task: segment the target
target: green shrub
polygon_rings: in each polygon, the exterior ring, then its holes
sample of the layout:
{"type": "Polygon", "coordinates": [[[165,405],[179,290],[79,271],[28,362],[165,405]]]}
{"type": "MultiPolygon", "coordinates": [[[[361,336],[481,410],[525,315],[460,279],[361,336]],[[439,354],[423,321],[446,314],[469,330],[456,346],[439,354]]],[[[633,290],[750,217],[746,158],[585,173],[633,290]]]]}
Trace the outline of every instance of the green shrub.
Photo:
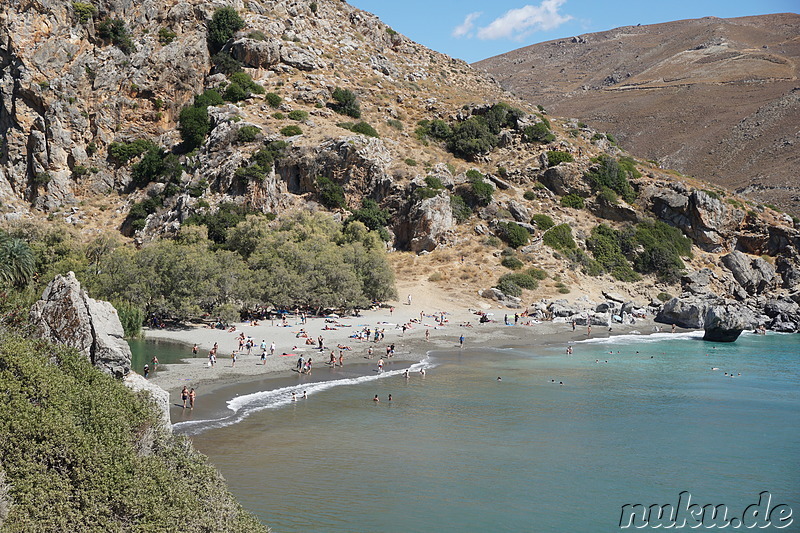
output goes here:
{"type": "Polygon", "coordinates": [[[613,205],[617,205],[619,200],[616,192],[606,187],[603,187],[598,194],[598,199],[604,202],[613,205]]]}
{"type": "Polygon", "coordinates": [[[142,336],[141,330],[145,317],[144,311],[139,307],[129,302],[117,301],[112,303],[116,310],[123,328],[124,334],[126,338],[138,338],[142,336]]]}
{"type": "Polygon", "coordinates": [[[329,209],[345,208],[346,204],[343,187],[335,183],[328,177],[321,176],[317,178],[318,194],[322,205],[329,209]]]}
{"type": "Polygon", "coordinates": [[[529,232],[524,228],[513,222],[499,222],[498,225],[497,235],[510,246],[514,248],[518,248],[528,243],[530,236],[529,232]]]}
{"type": "Polygon", "coordinates": [[[254,142],[261,130],[259,127],[252,125],[245,125],[240,128],[237,133],[237,141],[242,143],[254,142]]]}
{"type": "Polygon", "coordinates": [[[177,182],[182,173],[183,169],[178,159],[174,154],[170,154],[166,152],[158,146],[152,146],[144,155],[139,162],[132,166],[131,171],[131,185],[134,187],[143,187],[152,182],[177,182]]]}
{"type": "Polygon", "coordinates": [[[570,226],[566,223],[562,223],[550,229],[543,234],[543,243],[559,251],[577,250],[577,246],[573,238],[570,226]]]}
{"type": "Polygon", "coordinates": [[[222,73],[228,76],[242,71],[243,64],[228,53],[220,51],[212,56],[211,60],[216,72],[222,73]]]}
{"type": "Polygon", "coordinates": [[[555,141],[555,135],[552,134],[550,130],[549,123],[543,121],[530,126],[525,127],[523,131],[523,137],[526,142],[533,143],[541,143],[545,144],[555,141]]]}
{"type": "Polygon", "coordinates": [[[517,284],[510,280],[503,280],[502,278],[498,282],[496,286],[501,292],[507,296],[518,297],[522,296],[522,289],[517,284]]]}
{"type": "Polygon", "coordinates": [[[355,118],[360,118],[361,114],[360,107],[357,97],[353,92],[347,89],[336,87],[332,94],[332,97],[336,102],[330,106],[337,113],[355,118]]]}
{"type": "Polygon", "coordinates": [[[543,269],[537,268],[530,268],[524,273],[526,274],[534,279],[541,281],[547,278],[547,273],[543,269]]]}
{"type": "Polygon", "coordinates": [[[413,166],[411,167],[417,166],[417,162],[415,159],[411,158],[408,158],[404,159],[404,161],[408,166],[413,166]]]}
{"type": "Polygon", "coordinates": [[[74,16],[79,23],[83,24],[89,21],[96,14],[97,10],[93,5],[89,3],[80,2],[74,1],[72,5],[74,16]]]}
{"type": "Polygon", "coordinates": [[[525,191],[523,195],[523,198],[530,201],[534,200],[537,197],[535,192],[531,191],[525,191]]]}
{"type": "Polygon", "coordinates": [[[548,167],[552,167],[557,165],[563,162],[573,162],[574,160],[573,156],[570,153],[562,151],[547,151],[546,153],[547,155],[548,167]]]}
{"type": "Polygon", "coordinates": [[[289,137],[303,134],[300,127],[296,125],[289,125],[282,128],[279,132],[284,136],[289,137]]]}
{"type": "Polygon", "coordinates": [[[627,178],[638,178],[641,174],[636,170],[633,159],[627,158],[623,158],[618,160],[603,153],[598,160],[598,166],[590,170],[585,176],[592,185],[593,189],[600,190],[607,188],[613,191],[623,198],[627,203],[633,203],[636,198],[636,194],[629,182],[627,178]]]}
{"type": "Polygon", "coordinates": [[[437,190],[444,189],[445,187],[441,179],[435,176],[426,176],[424,181],[429,188],[437,190]]]}
{"type": "Polygon", "coordinates": [[[457,124],[452,129],[452,133],[447,139],[447,148],[456,156],[468,160],[480,154],[488,153],[497,145],[498,141],[496,135],[492,133],[485,119],[482,117],[473,116],[457,124]]]}
{"type": "Polygon", "coordinates": [[[521,273],[503,274],[498,281],[497,287],[505,294],[518,297],[522,294],[522,289],[535,290],[538,286],[538,281],[527,274],[521,273]]]}
{"type": "Polygon", "coordinates": [[[556,224],[551,217],[545,214],[534,214],[531,220],[531,224],[534,225],[542,231],[546,231],[551,228],[556,224]]]}
{"type": "Polygon", "coordinates": [[[72,179],[78,179],[86,175],[90,172],[89,168],[82,165],[77,164],[72,167],[72,179]]]}
{"type": "Polygon", "coordinates": [[[366,198],[362,200],[362,207],[353,211],[350,217],[345,222],[346,225],[354,221],[362,222],[368,229],[378,232],[381,238],[385,241],[389,240],[390,236],[385,227],[390,221],[391,217],[388,211],[379,207],[379,205],[372,199],[366,198]]]}
{"type": "Polygon", "coordinates": [[[672,299],[674,297],[670,294],[665,292],[661,292],[657,295],[657,299],[661,301],[662,302],[666,302],[672,299]]]}
{"type": "Polygon", "coordinates": [[[472,211],[460,195],[451,195],[450,198],[451,209],[454,217],[457,223],[463,223],[472,215],[472,211]]]}
{"type": "Polygon", "coordinates": [[[212,53],[218,52],[229,39],[238,31],[244,27],[244,22],[233,7],[224,7],[216,10],[213,15],[207,26],[207,40],[208,46],[212,53]]]}
{"type": "Polygon", "coordinates": [[[106,19],[98,26],[97,31],[98,36],[105,41],[109,41],[127,55],[135,51],[136,47],[132,41],[124,22],[119,19],[106,19]]]}
{"type": "Polygon", "coordinates": [[[352,132],[372,137],[379,137],[378,132],[369,124],[365,122],[361,121],[353,125],[351,129],[352,132]]]}
{"type": "Polygon", "coordinates": [[[403,129],[403,124],[401,121],[392,118],[387,120],[387,124],[391,127],[400,131],[404,130],[403,129]]]}
{"type": "Polygon", "coordinates": [[[318,6],[317,2],[313,1],[312,1],[309,6],[310,11],[315,14],[316,14],[318,10],[318,6]]]}
{"type": "Polygon", "coordinates": [[[282,98],[276,93],[271,92],[266,94],[265,98],[267,102],[271,107],[276,108],[282,103],[282,98]]]}
{"type": "Polygon", "coordinates": [[[669,283],[673,283],[678,281],[684,268],[682,257],[691,257],[691,240],[684,236],[680,230],[660,221],[643,221],[630,230],[620,236],[622,250],[628,255],[633,256],[633,262],[637,271],[645,273],[655,273],[660,280],[669,283]]]}
{"type": "Polygon", "coordinates": [[[227,87],[224,94],[225,101],[236,102],[249,98],[253,94],[264,94],[264,88],[260,85],[253,81],[249,74],[242,72],[234,72],[230,77],[230,83],[227,87]]]}
{"type": "Polygon", "coordinates": [[[281,112],[276,112],[271,116],[277,120],[283,120],[287,117],[281,112]]]}
{"type": "Polygon", "coordinates": [[[523,267],[524,263],[520,259],[515,256],[506,256],[501,259],[501,265],[505,267],[513,270],[517,270],[523,267]]]}
{"type": "Polygon", "coordinates": [[[184,147],[188,152],[200,146],[203,142],[210,129],[210,121],[206,106],[199,106],[193,105],[184,107],[181,111],[179,118],[178,129],[184,144],[184,147]]]}
{"type": "Polygon", "coordinates": [[[301,110],[293,110],[288,113],[288,119],[302,122],[308,119],[309,114],[305,111],[301,110]]]}
{"type": "Polygon", "coordinates": [[[621,281],[628,282],[637,281],[642,278],[634,272],[628,260],[623,253],[620,242],[620,234],[605,224],[601,224],[593,228],[591,235],[586,241],[587,248],[591,251],[595,259],[599,265],[601,271],[596,274],[590,272],[591,275],[598,275],[604,271],[609,273],[615,278],[621,281]]]}
{"type": "Polygon", "coordinates": [[[255,30],[248,33],[247,37],[250,39],[258,41],[266,41],[267,37],[263,32],[258,30],[255,30]]]}
{"type": "Polygon", "coordinates": [[[108,154],[114,162],[120,165],[124,165],[130,160],[150,150],[158,147],[151,141],[144,139],[138,139],[131,142],[112,142],[108,148],[108,154]]]}
{"type": "Polygon", "coordinates": [[[173,42],[177,38],[177,34],[166,27],[163,27],[159,29],[158,35],[158,39],[159,43],[165,46],[173,42]]]}
{"type": "Polygon", "coordinates": [[[200,107],[217,106],[225,103],[222,97],[217,91],[212,89],[208,89],[203,92],[195,97],[194,104],[195,107],[200,107]]]}
{"type": "Polygon", "coordinates": [[[583,209],[585,205],[584,199],[580,196],[574,193],[570,193],[562,197],[561,202],[561,206],[565,207],[577,209],[583,209]]]}

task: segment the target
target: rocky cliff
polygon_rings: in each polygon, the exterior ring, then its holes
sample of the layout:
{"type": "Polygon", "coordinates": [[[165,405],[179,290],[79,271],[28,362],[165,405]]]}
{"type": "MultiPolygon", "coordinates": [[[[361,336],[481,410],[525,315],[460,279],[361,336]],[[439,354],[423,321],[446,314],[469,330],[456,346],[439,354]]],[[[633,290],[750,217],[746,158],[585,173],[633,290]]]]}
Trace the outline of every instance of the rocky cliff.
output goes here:
{"type": "MultiPolygon", "coordinates": [[[[682,286],[649,278],[627,285],[607,275],[596,283],[581,264],[545,246],[531,215],[546,214],[572,228],[581,251],[596,224],[605,223],[620,228],[651,219],[663,220],[692,239],[696,251],[685,267],[688,275],[706,268],[711,274],[704,286],[696,279],[690,286],[745,302],[761,316],[768,301],[778,302],[768,323],[799,324],[789,308],[800,279],[800,234],[794,219],[726,190],[630,157],[630,190],[625,199],[604,192],[592,177],[605,159],[629,157],[608,137],[576,119],[556,119],[502,91],[487,75],[408,40],[373,16],[340,1],[255,0],[230,3],[244,22],[213,54],[207,39],[209,26],[221,4],[199,1],[66,3],[45,1],[5,6],[0,19],[0,129],[6,140],[0,163],[0,195],[5,219],[46,216],[67,221],[89,234],[112,227],[141,241],[173,235],[190,217],[214,212],[221,203],[232,202],[263,213],[277,214],[292,209],[323,209],[318,178],[324,177],[343,189],[345,206],[332,208],[342,219],[368,198],[389,211],[389,246],[418,253],[451,248],[462,250],[515,222],[533,233],[533,241],[522,249],[526,261],[568,278],[578,287],[602,286],[642,297],[644,307],[660,292],[682,291],[682,286]],[[209,88],[226,94],[232,83],[225,70],[241,69],[254,84],[248,94],[208,105],[208,131],[195,148],[188,150],[177,131],[179,114],[209,88]],[[456,157],[454,145],[436,136],[460,125],[496,119],[493,104],[504,101],[514,110],[498,129],[493,146],[456,157]],[[484,177],[492,199],[469,213],[457,212],[451,197],[469,189],[477,169],[484,177]],[[350,89],[360,103],[360,121],[375,128],[374,134],[354,134],[356,120],[336,112],[336,88],[350,89]],[[140,173],[144,150],[121,157],[120,147],[143,139],[153,144],[162,166],[140,173]],[[581,210],[561,205],[563,196],[578,196],[587,208],[581,210]],[[732,260],[721,257],[741,253],[747,258],[732,260]],[[537,128],[548,133],[536,138],[537,128]]],[[[499,254],[482,258],[480,272],[501,273],[499,254]]],[[[482,273],[477,288],[461,282],[460,291],[487,288],[482,273]]]]}

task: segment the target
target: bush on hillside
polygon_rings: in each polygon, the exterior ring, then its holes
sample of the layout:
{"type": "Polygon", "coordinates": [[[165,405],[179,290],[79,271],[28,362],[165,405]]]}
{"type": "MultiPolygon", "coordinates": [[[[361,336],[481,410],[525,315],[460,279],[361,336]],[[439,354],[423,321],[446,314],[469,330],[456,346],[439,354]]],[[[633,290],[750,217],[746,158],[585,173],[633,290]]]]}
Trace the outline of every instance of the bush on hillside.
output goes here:
{"type": "Polygon", "coordinates": [[[318,193],[320,202],[324,206],[329,209],[333,209],[344,208],[346,205],[346,201],[343,187],[342,187],[334,182],[329,178],[321,175],[317,180],[318,193]]]}
{"type": "Polygon", "coordinates": [[[123,21],[118,19],[107,19],[98,25],[97,30],[97,34],[102,40],[110,42],[127,55],[137,50],[123,21]]]}
{"type": "Polygon", "coordinates": [[[548,167],[552,167],[557,165],[563,162],[573,162],[574,160],[573,156],[570,153],[562,151],[547,151],[546,154],[547,155],[548,167]]]}
{"type": "Polygon", "coordinates": [[[455,194],[450,196],[450,204],[453,215],[457,223],[462,223],[469,219],[472,213],[472,209],[467,205],[462,196],[455,194]]]}
{"type": "Polygon", "coordinates": [[[559,251],[565,251],[578,249],[572,235],[571,227],[568,224],[562,223],[550,229],[543,234],[543,243],[559,251]]]}
{"type": "Polygon", "coordinates": [[[584,199],[580,196],[574,193],[570,193],[562,197],[560,204],[564,207],[578,209],[582,209],[585,207],[585,203],[584,199]]]}
{"type": "Polygon", "coordinates": [[[209,50],[213,53],[217,53],[232,36],[244,27],[244,22],[233,7],[224,7],[216,10],[213,15],[207,26],[207,41],[209,50]]]}
{"type": "Polygon", "coordinates": [[[356,94],[348,89],[336,87],[332,93],[332,97],[335,102],[330,107],[336,112],[340,114],[352,117],[357,119],[361,117],[361,112],[359,103],[356,94]]]}
{"type": "Polygon", "coordinates": [[[191,105],[183,108],[179,116],[178,129],[184,144],[184,147],[188,152],[198,147],[202,144],[210,129],[210,121],[206,106],[191,105]]]}
{"type": "Polygon", "coordinates": [[[633,203],[637,195],[627,179],[640,177],[641,175],[635,167],[632,159],[626,158],[619,160],[604,154],[598,158],[598,165],[590,170],[585,176],[592,185],[593,189],[600,190],[607,188],[613,191],[623,198],[627,203],[633,203]]]}
{"type": "Polygon", "coordinates": [[[542,231],[546,231],[551,228],[556,224],[551,217],[545,214],[534,214],[531,220],[531,224],[534,225],[542,231]]]}
{"type": "Polygon", "coordinates": [[[527,244],[529,240],[530,236],[529,232],[524,228],[514,222],[498,222],[497,236],[513,248],[518,248],[527,244]]]}
{"type": "Polygon", "coordinates": [[[281,128],[280,132],[283,136],[290,137],[300,135],[302,134],[302,130],[299,126],[295,125],[289,125],[281,128]]]}
{"type": "Polygon", "coordinates": [[[113,142],[109,145],[108,150],[109,157],[118,165],[124,165],[130,160],[154,148],[159,148],[153,142],[145,139],[138,139],[131,142],[113,142]]]}
{"type": "Polygon", "coordinates": [[[282,103],[282,98],[278,94],[271,92],[264,95],[267,102],[271,107],[276,108],[282,103]]]}
{"type": "Polygon", "coordinates": [[[496,135],[492,133],[486,121],[483,117],[473,116],[465,120],[456,124],[452,129],[452,133],[447,140],[447,148],[455,155],[464,159],[469,160],[475,156],[489,152],[497,145],[498,141],[496,135]]]}
{"type": "Polygon", "coordinates": [[[545,144],[555,141],[555,135],[552,134],[550,130],[549,123],[545,122],[539,122],[533,125],[525,127],[523,131],[523,137],[526,142],[533,143],[541,143],[545,144]]]}
{"type": "Polygon", "coordinates": [[[510,256],[506,256],[501,259],[501,265],[512,270],[517,270],[523,267],[524,263],[517,257],[512,255],[510,256]]]}

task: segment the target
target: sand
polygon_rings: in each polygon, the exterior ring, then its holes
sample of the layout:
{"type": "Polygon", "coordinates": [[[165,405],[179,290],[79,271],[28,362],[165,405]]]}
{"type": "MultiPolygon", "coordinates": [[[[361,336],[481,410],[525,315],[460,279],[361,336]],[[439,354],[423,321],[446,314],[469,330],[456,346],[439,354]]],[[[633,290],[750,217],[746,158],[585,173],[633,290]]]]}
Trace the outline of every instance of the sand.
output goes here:
{"type": "MultiPolygon", "coordinates": [[[[286,327],[279,321],[263,321],[255,326],[245,323],[238,323],[234,332],[206,328],[200,325],[177,329],[145,329],[147,339],[163,339],[187,344],[185,364],[163,365],[149,380],[169,391],[173,405],[179,404],[179,391],[184,386],[197,389],[199,395],[206,399],[215,391],[237,385],[265,384],[265,379],[270,379],[297,376],[294,370],[299,357],[313,359],[312,381],[329,378],[330,368],[327,364],[332,349],[338,361],[340,350],[337,345],[349,346],[351,350],[341,350],[345,369],[350,365],[359,369],[361,373],[371,372],[382,356],[386,362],[421,361],[429,350],[459,349],[459,336],[465,336],[464,348],[563,344],[586,339],[586,327],[578,327],[574,332],[570,324],[562,322],[527,323],[529,319],[521,317],[517,326],[513,326],[513,310],[489,309],[493,322],[481,324],[474,309],[453,306],[453,302],[445,302],[450,309],[439,309],[431,298],[413,297],[410,306],[404,296],[403,301],[389,303],[394,307],[362,311],[360,317],[309,317],[304,325],[298,317],[288,316],[286,327]],[[238,348],[238,337],[242,332],[256,342],[250,356],[244,353],[238,355],[236,365],[232,365],[231,353],[238,348]],[[384,329],[384,339],[378,342],[362,341],[349,337],[365,327],[384,329]],[[262,339],[269,346],[273,341],[276,346],[275,355],[267,355],[264,365],[260,359],[262,339]],[[218,342],[217,363],[213,368],[208,365],[208,352],[218,342]],[[386,358],[386,347],[395,344],[395,355],[391,360],[386,358]],[[437,324],[434,313],[446,312],[444,324],[437,324]],[[315,344],[306,346],[300,331],[305,331],[315,344]],[[319,335],[323,336],[325,349],[319,352],[316,341],[319,335]],[[192,357],[191,347],[195,343],[199,347],[198,357],[192,357]],[[405,323],[411,326],[404,334],[400,326],[405,323]],[[366,359],[370,345],[374,353],[371,359],[366,359]],[[512,326],[503,324],[506,313],[512,326]],[[431,334],[429,340],[424,339],[426,330],[431,334]],[[463,327],[468,321],[473,327],[463,327]]],[[[638,331],[645,334],[652,331],[653,321],[645,318],[630,326],[615,325],[612,332],[600,326],[593,327],[591,339],[638,331]]],[[[204,401],[206,408],[220,409],[219,405],[210,406],[204,401]]]]}

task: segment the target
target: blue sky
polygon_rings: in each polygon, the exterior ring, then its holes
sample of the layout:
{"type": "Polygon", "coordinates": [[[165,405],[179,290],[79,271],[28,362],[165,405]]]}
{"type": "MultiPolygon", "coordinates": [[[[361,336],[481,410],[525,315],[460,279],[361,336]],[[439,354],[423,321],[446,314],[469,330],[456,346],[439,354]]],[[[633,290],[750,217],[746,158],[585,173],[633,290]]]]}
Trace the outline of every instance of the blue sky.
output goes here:
{"type": "Polygon", "coordinates": [[[737,0],[481,0],[438,1],[424,0],[347,0],[351,5],[377,15],[388,25],[412,39],[437,51],[472,62],[535,43],[587,33],[602,31],[626,25],[649,24],[709,16],[724,18],[798,11],[798,0],[761,0],[757,2],[737,0]]]}

